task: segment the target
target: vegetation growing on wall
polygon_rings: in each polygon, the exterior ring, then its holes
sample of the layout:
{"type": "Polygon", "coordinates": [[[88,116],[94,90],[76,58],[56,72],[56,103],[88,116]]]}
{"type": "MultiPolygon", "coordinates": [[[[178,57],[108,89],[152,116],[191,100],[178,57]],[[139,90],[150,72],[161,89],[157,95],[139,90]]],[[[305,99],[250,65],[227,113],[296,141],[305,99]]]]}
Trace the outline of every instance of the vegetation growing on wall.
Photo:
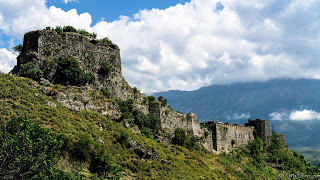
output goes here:
{"type": "Polygon", "coordinates": [[[89,32],[83,29],[77,29],[72,26],[68,26],[60,27],[62,26],[57,26],[54,28],[49,26],[44,29],[48,30],[52,30],[55,31],[60,35],[65,32],[74,32],[82,35],[90,39],[96,39],[97,36],[98,35],[93,32],[94,33],[89,33],[89,32]]]}
{"type": "Polygon", "coordinates": [[[90,73],[86,73],[81,69],[79,64],[77,60],[72,57],[60,57],[57,62],[57,67],[56,78],[54,82],[55,83],[65,85],[81,86],[86,84],[87,83],[91,83],[94,79],[94,75],[90,73]]]}

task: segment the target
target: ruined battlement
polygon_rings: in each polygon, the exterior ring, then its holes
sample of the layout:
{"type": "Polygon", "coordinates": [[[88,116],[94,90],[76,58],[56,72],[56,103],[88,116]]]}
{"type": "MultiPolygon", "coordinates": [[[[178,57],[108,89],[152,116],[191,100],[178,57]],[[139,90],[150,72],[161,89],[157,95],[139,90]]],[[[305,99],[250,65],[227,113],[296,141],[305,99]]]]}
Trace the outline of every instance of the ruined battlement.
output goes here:
{"type": "Polygon", "coordinates": [[[100,40],[91,40],[80,34],[72,32],[65,32],[59,35],[56,31],[50,30],[38,30],[29,32],[24,35],[24,39],[22,51],[17,59],[17,67],[15,68],[18,72],[21,65],[26,63],[31,62],[44,72],[45,79],[54,84],[56,78],[57,64],[58,59],[64,57],[71,57],[78,61],[79,65],[86,73],[90,73],[94,75],[94,81],[88,85],[95,89],[105,88],[111,92],[114,97],[125,100],[130,98],[133,99],[133,90],[123,78],[121,70],[121,63],[120,50],[118,46],[114,44],[109,44],[100,40]],[[108,67],[110,71],[106,74],[100,74],[100,69],[103,65],[108,67]]]}

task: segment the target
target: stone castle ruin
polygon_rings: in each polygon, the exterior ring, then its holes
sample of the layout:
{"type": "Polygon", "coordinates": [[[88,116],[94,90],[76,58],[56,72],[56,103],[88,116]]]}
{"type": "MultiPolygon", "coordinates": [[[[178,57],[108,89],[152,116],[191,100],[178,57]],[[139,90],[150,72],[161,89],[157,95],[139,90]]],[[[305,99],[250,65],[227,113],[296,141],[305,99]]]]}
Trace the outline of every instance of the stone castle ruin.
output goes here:
{"type": "MultiPolygon", "coordinates": [[[[123,77],[121,71],[121,65],[120,50],[118,46],[97,40],[91,40],[79,34],[71,32],[60,34],[52,30],[40,30],[30,32],[25,34],[22,50],[17,60],[17,65],[11,72],[17,74],[22,64],[32,62],[38,68],[45,72],[45,80],[55,84],[55,79],[57,68],[56,60],[66,56],[75,58],[84,71],[94,75],[94,81],[83,88],[82,96],[78,101],[71,93],[65,92],[59,92],[56,99],[65,107],[75,110],[89,110],[96,111],[112,119],[120,119],[121,113],[117,105],[110,102],[96,104],[92,103],[90,98],[85,91],[88,89],[98,90],[104,88],[111,92],[112,97],[123,100],[134,99],[134,108],[146,114],[153,114],[157,119],[162,131],[165,131],[165,135],[159,135],[158,138],[164,143],[169,143],[174,137],[174,133],[177,128],[184,129],[188,136],[194,136],[198,138],[200,143],[209,150],[215,152],[231,149],[242,145],[246,145],[257,137],[267,141],[270,135],[269,121],[265,120],[249,120],[249,122],[243,125],[239,125],[212,121],[200,124],[195,113],[184,114],[174,111],[168,105],[164,105],[157,101],[149,102],[144,101],[147,97],[129,85],[123,77]],[[107,64],[110,68],[110,72],[106,74],[100,74],[101,67],[107,64]]],[[[139,132],[138,128],[132,126],[125,122],[125,126],[139,132]]],[[[285,137],[283,133],[280,138],[285,144],[285,137]]]]}

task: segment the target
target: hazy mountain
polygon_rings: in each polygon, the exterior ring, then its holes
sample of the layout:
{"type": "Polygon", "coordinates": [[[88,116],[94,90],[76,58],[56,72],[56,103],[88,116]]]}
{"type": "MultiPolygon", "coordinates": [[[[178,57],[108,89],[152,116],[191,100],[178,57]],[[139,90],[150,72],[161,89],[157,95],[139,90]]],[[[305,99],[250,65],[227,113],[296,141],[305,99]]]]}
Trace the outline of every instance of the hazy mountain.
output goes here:
{"type": "Polygon", "coordinates": [[[295,80],[291,79],[278,79],[265,82],[239,83],[227,85],[215,85],[204,87],[194,91],[178,91],[174,90],[165,92],[156,93],[155,96],[163,96],[168,99],[168,103],[173,109],[184,113],[193,112],[197,114],[198,118],[201,122],[205,122],[209,120],[220,120],[224,122],[239,123],[243,123],[249,119],[254,119],[258,118],[271,120],[271,125],[277,132],[286,133],[288,144],[293,147],[304,146],[316,146],[320,145],[320,133],[318,133],[320,129],[320,123],[319,119],[304,121],[291,120],[290,115],[292,112],[306,110],[311,111],[313,115],[317,116],[320,111],[320,80],[300,79],[295,80]],[[282,115],[280,119],[276,115],[282,115]]]}

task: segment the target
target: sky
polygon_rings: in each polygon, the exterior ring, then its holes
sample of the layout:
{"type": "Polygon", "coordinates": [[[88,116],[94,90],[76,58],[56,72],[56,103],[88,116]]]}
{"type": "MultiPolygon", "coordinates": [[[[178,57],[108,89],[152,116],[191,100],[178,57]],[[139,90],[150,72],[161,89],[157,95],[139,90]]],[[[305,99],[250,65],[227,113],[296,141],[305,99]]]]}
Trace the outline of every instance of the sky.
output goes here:
{"type": "MultiPolygon", "coordinates": [[[[183,90],[193,90],[214,84],[227,84],[236,82],[264,81],[276,78],[305,78],[320,79],[320,0],[252,0],[248,1],[230,0],[122,0],[113,1],[103,0],[0,0],[0,71],[8,73],[16,63],[17,54],[12,51],[12,47],[22,43],[24,34],[29,31],[44,28],[48,26],[60,26],[69,25],[97,33],[99,38],[108,37],[121,48],[122,73],[131,86],[135,86],[145,93],[150,93],[174,89],[183,90]]],[[[293,114],[292,118],[299,116],[299,114],[293,114]]],[[[274,114],[276,119],[280,114],[274,114]]],[[[311,111],[311,116],[316,116],[311,111]]]]}

